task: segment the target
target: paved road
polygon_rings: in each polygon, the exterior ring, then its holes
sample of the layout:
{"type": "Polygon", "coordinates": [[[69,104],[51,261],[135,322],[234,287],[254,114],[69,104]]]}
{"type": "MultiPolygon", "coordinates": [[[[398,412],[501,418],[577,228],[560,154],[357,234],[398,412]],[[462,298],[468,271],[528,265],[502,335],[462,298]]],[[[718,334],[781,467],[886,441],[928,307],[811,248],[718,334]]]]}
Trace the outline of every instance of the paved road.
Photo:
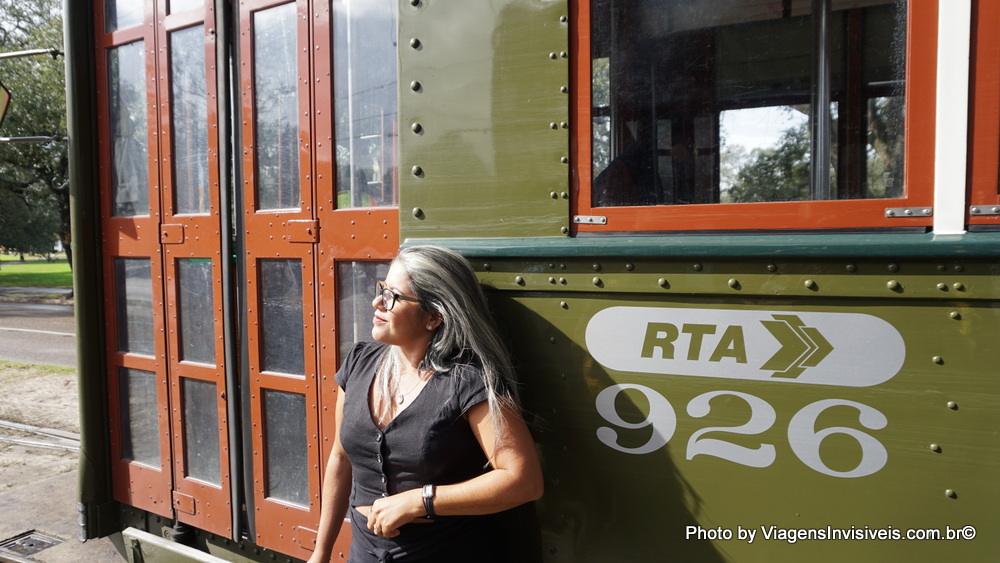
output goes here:
{"type": "Polygon", "coordinates": [[[73,306],[58,305],[0,302],[0,359],[26,363],[37,363],[76,367],[76,342],[73,306]]]}

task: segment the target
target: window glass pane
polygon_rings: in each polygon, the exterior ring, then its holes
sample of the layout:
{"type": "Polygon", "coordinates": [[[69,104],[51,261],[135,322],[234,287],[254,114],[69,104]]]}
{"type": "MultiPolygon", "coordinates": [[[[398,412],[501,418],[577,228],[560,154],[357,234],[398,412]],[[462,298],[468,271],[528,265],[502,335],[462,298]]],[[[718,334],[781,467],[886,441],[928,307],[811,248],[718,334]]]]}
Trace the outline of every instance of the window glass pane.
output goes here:
{"type": "Polygon", "coordinates": [[[373,340],[371,335],[373,312],[372,302],[374,297],[376,282],[384,280],[387,276],[389,267],[388,262],[338,262],[337,267],[338,325],[340,358],[344,358],[352,345],[356,342],[373,340]]]}
{"type": "Polygon", "coordinates": [[[142,23],[143,15],[143,11],[145,3],[132,0],[104,0],[105,20],[105,28],[106,32],[111,32],[136,25],[142,23]]]}
{"type": "Polygon", "coordinates": [[[266,495],[271,498],[305,506],[309,504],[307,443],[305,397],[301,394],[270,390],[264,390],[264,404],[267,486],[266,495]]]}
{"type": "Polygon", "coordinates": [[[156,377],[156,373],[128,368],[119,368],[119,396],[122,427],[122,458],[154,467],[160,467],[160,445],[159,440],[156,377]]]}
{"type": "Polygon", "coordinates": [[[118,350],[122,352],[150,355],[155,354],[153,318],[153,305],[151,267],[149,259],[131,258],[115,258],[115,276],[118,350]]]}
{"type": "Polygon", "coordinates": [[[337,208],[384,206],[397,205],[396,162],[394,158],[397,132],[397,83],[396,2],[392,0],[335,0],[334,63],[334,79],[336,123],[337,208]]]}
{"type": "Polygon", "coordinates": [[[904,0],[820,0],[777,3],[748,0],[593,0],[591,5],[592,73],[592,203],[597,206],[667,205],[893,197],[902,196],[902,162],[906,8],[904,0]],[[812,7],[828,12],[825,17],[813,17],[812,7]]]}
{"type": "Polygon", "coordinates": [[[173,156],[174,212],[178,214],[208,213],[210,204],[208,186],[208,136],[207,99],[205,61],[205,42],[203,25],[170,33],[172,102],[171,109],[173,156]]]}
{"type": "Polygon", "coordinates": [[[149,202],[147,168],[147,147],[145,61],[143,41],[139,41],[108,50],[110,122],[113,138],[111,149],[112,155],[111,179],[112,183],[113,214],[117,216],[149,215],[149,202]]]}
{"type": "Polygon", "coordinates": [[[259,280],[261,305],[260,304],[262,350],[262,370],[290,374],[304,374],[305,368],[303,313],[302,270],[301,260],[295,259],[285,260],[261,260],[259,264],[260,276],[259,280]]]}
{"type": "Polygon", "coordinates": [[[204,0],[169,0],[169,13],[177,13],[197,8],[203,8],[205,3],[204,0]]]}
{"type": "Polygon", "coordinates": [[[177,261],[178,275],[178,310],[180,354],[181,361],[188,361],[215,364],[215,346],[213,281],[212,272],[212,263],[210,259],[183,259],[177,261]]]}
{"type": "Polygon", "coordinates": [[[297,25],[295,4],[287,4],[254,13],[254,69],[261,71],[254,73],[255,122],[256,126],[256,177],[258,209],[287,209],[300,207],[298,141],[298,118],[296,35],[297,25]]]}
{"type": "Polygon", "coordinates": [[[217,485],[221,483],[220,470],[220,445],[219,440],[220,424],[218,413],[216,383],[182,377],[182,396],[184,419],[184,450],[187,476],[217,485]]]}

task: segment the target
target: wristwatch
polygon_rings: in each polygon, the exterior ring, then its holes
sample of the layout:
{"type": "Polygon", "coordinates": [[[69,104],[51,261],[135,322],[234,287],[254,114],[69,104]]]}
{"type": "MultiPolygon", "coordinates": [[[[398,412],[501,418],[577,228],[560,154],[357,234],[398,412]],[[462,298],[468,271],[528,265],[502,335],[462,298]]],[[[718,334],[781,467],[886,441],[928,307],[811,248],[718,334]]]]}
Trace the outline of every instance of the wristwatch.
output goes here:
{"type": "Polygon", "coordinates": [[[435,497],[435,485],[431,484],[423,485],[422,494],[423,503],[427,517],[432,518],[435,516],[433,506],[433,501],[435,497]]]}

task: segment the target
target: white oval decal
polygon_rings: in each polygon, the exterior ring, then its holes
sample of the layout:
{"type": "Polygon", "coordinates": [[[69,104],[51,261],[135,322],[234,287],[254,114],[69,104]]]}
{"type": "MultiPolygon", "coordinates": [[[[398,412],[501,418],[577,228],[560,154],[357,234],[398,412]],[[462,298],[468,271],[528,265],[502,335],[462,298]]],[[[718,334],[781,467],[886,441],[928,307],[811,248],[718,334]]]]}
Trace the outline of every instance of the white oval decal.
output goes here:
{"type": "Polygon", "coordinates": [[[587,324],[586,344],[593,358],[608,369],[632,372],[857,387],[874,386],[889,380],[899,372],[905,357],[905,344],[899,332],[888,322],[867,314],[637,307],[612,307],[596,313],[587,324]]]}

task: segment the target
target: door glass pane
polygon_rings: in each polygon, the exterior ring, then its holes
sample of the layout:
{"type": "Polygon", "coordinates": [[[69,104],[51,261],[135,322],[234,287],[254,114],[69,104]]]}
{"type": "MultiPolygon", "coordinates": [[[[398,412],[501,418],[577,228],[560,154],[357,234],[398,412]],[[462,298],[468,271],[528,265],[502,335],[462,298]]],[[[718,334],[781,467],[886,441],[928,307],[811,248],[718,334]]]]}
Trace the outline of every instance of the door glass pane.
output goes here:
{"type": "Polygon", "coordinates": [[[128,368],[119,368],[119,396],[122,425],[122,458],[154,467],[160,467],[160,448],[158,424],[158,410],[156,382],[156,373],[128,368]]]}
{"type": "Polygon", "coordinates": [[[254,69],[261,71],[254,73],[255,122],[256,126],[256,176],[258,209],[287,209],[300,207],[299,174],[296,35],[297,25],[295,4],[287,4],[254,13],[254,69]]]}
{"type": "Polygon", "coordinates": [[[373,312],[372,303],[374,296],[376,282],[384,280],[388,274],[389,262],[338,262],[336,271],[338,300],[337,319],[340,358],[344,358],[352,345],[356,342],[373,340],[371,335],[373,312]]]}
{"type": "Polygon", "coordinates": [[[170,33],[172,106],[171,110],[173,152],[174,214],[208,213],[210,204],[208,186],[208,128],[205,59],[205,42],[203,25],[170,33]]]}
{"type": "Polygon", "coordinates": [[[149,259],[139,258],[115,258],[115,274],[118,351],[152,356],[155,352],[154,337],[151,268],[149,259]]]}
{"type": "Polygon", "coordinates": [[[216,383],[188,378],[182,378],[182,396],[184,419],[184,451],[187,476],[217,485],[221,483],[220,472],[220,448],[219,437],[220,427],[216,383]]]}
{"type": "Polygon", "coordinates": [[[902,154],[907,1],[901,0],[826,0],[775,2],[752,0],[595,0],[591,3],[592,77],[592,204],[599,206],[635,206],[896,197],[903,195],[902,154]]]}
{"type": "Polygon", "coordinates": [[[215,348],[216,342],[214,326],[214,316],[215,312],[213,290],[212,263],[210,259],[183,259],[177,261],[178,277],[178,308],[180,361],[188,361],[215,364],[215,348]]]}
{"type": "Polygon", "coordinates": [[[258,263],[260,272],[260,329],[262,344],[262,370],[290,374],[305,374],[305,364],[303,313],[302,266],[299,259],[287,259],[285,260],[262,260],[258,263]]]}
{"type": "Polygon", "coordinates": [[[205,0],[169,0],[169,13],[177,13],[197,8],[204,8],[205,0]]]}
{"type": "Polygon", "coordinates": [[[305,506],[309,505],[307,442],[305,396],[300,394],[271,390],[264,390],[264,402],[267,488],[265,493],[267,497],[305,506]]]}
{"type": "Polygon", "coordinates": [[[105,20],[105,32],[111,32],[133,26],[142,23],[144,7],[145,3],[132,0],[104,0],[105,20]]]}
{"type": "Polygon", "coordinates": [[[394,157],[397,138],[397,73],[396,0],[334,0],[334,95],[337,179],[337,208],[392,206],[397,204],[396,162],[394,157]]]}
{"type": "Polygon", "coordinates": [[[145,63],[144,46],[143,41],[139,41],[108,50],[110,122],[113,138],[111,147],[112,157],[111,173],[113,205],[113,214],[117,216],[149,215],[149,203],[147,167],[147,147],[145,63]]]}

